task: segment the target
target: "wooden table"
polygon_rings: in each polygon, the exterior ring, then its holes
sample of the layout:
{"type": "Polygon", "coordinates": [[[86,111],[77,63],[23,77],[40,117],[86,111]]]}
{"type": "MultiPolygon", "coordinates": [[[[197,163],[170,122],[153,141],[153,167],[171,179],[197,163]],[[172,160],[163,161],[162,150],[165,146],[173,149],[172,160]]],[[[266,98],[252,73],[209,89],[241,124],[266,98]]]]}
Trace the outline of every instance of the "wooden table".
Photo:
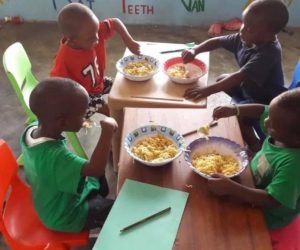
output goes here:
{"type": "MultiPolygon", "coordinates": [[[[126,178],[160,186],[189,192],[189,197],[176,238],[174,245],[174,250],[256,250],[270,250],[271,246],[268,233],[261,210],[246,205],[238,204],[223,200],[211,194],[207,189],[206,180],[195,173],[188,167],[182,155],[171,164],[161,167],[155,168],[151,168],[134,161],[127,153],[122,146],[119,165],[118,186],[119,191],[126,178]]],[[[124,124],[122,138],[122,144],[123,146],[125,135],[138,127],[149,124],[153,121],[157,124],[164,125],[172,128],[181,133],[185,133],[211,121],[211,110],[203,109],[162,109],[126,108],[124,114],[124,124]]],[[[235,117],[219,120],[218,126],[211,129],[210,134],[217,136],[222,136],[235,141],[240,144],[243,144],[239,126],[235,117]]],[[[248,168],[240,178],[242,183],[251,186],[253,185],[251,173],[248,168]]],[[[185,138],[186,144],[198,137],[196,133],[185,138]]]]}
{"type": "MultiPolygon", "coordinates": [[[[117,121],[119,128],[114,136],[112,145],[114,170],[117,171],[119,158],[120,148],[121,131],[123,124],[123,107],[138,107],[161,108],[206,108],[206,97],[198,102],[186,100],[182,97],[186,89],[192,86],[191,84],[187,85],[176,84],[170,81],[167,75],[161,69],[152,79],[142,82],[136,82],[126,79],[121,73],[117,73],[111,90],[108,96],[108,104],[110,111],[110,115],[117,121]],[[146,98],[134,98],[134,96],[148,97],[146,98]],[[162,99],[146,99],[151,97],[158,98],[162,99]]],[[[174,57],[180,56],[182,52],[163,54],[158,53],[161,51],[170,50],[181,48],[187,48],[184,44],[154,43],[141,42],[142,53],[150,55],[160,60],[162,67],[165,60],[174,57]]],[[[209,52],[199,54],[197,57],[209,66],[209,52]]],[[[200,78],[197,84],[201,86],[207,86],[208,73],[200,78]]],[[[125,52],[124,56],[130,54],[127,48],[125,52]]]]}

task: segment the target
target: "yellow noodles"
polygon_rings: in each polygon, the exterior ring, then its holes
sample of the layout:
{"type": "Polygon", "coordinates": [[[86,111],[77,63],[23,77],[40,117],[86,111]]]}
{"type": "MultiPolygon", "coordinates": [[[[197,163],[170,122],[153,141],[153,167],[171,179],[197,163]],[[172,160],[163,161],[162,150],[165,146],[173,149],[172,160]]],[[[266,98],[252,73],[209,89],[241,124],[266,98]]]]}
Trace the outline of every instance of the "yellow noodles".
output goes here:
{"type": "Polygon", "coordinates": [[[211,175],[215,173],[218,173],[227,176],[231,176],[238,172],[240,168],[238,163],[236,159],[235,159],[231,156],[227,156],[221,155],[217,153],[211,153],[207,154],[198,154],[194,155],[192,161],[192,165],[198,170],[203,173],[207,175],[211,175]]]}
{"type": "Polygon", "coordinates": [[[137,76],[146,76],[154,72],[154,67],[149,63],[145,61],[139,61],[137,62],[129,62],[124,68],[124,72],[130,75],[137,76]]]}
{"type": "Polygon", "coordinates": [[[167,71],[169,75],[175,78],[177,78],[184,79],[189,78],[189,72],[184,65],[174,64],[176,65],[171,66],[167,71]]]}
{"type": "Polygon", "coordinates": [[[172,77],[180,79],[184,79],[193,78],[201,75],[202,74],[201,69],[197,66],[193,64],[189,63],[187,64],[180,63],[172,65],[168,68],[167,73],[172,77]]]}
{"type": "Polygon", "coordinates": [[[147,137],[137,143],[132,149],[133,154],[139,158],[146,161],[161,161],[166,159],[173,158],[177,153],[177,148],[175,144],[170,140],[163,136],[159,134],[156,135],[147,137]]]}

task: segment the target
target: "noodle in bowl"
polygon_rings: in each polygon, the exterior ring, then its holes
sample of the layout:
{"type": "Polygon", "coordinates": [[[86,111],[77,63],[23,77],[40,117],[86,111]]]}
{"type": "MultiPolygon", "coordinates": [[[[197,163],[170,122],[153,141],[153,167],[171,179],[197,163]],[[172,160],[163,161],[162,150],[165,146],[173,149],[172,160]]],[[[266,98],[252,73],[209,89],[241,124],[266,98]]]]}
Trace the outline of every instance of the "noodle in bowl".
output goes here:
{"type": "Polygon", "coordinates": [[[148,125],[136,129],[127,135],[125,139],[125,148],[129,155],[134,159],[148,166],[155,167],[164,165],[169,163],[181,155],[185,147],[184,140],[181,134],[170,128],[164,126],[156,125],[148,125]]]}
{"type": "Polygon", "coordinates": [[[117,70],[126,78],[133,81],[145,81],[150,79],[158,72],[160,65],[159,61],[155,58],[147,55],[131,55],[122,58],[117,61],[116,66],[117,70]]]}
{"type": "Polygon", "coordinates": [[[211,136],[208,140],[201,138],[197,139],[190,143],[187,147],[187,151],[185,154],[185,159],[194,172],[205,178],[209,178],[212,174],[216,173],[224,175],[230,178],[240,175],[244,170],[247,166],[249,162],[247,154],[245,150],[238,144],[226,138],[220,137],[211,136]]]}
{"type": "Polygon", "coordinates": [[[181,84],[188,84],[197,82],[199,79],[201,77],[207,73],[207,68],[205,64],[201,60],[197,59],[195,59],[189,63],[185,64],[184,65],[183,61],[181,57],[177,57],[167,60],[164,64],[164,71],[173,82],[181,84]]]}

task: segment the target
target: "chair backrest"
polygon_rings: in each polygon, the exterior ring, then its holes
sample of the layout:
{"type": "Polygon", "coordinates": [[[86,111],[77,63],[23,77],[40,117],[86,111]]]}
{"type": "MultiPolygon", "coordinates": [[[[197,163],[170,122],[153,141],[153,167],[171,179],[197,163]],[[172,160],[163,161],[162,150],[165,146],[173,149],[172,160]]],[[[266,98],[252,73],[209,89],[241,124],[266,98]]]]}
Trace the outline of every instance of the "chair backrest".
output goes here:
{"type": "Polygon", "coordinates": [[[293,79],[288,89],[291,90],[289,89],[293,89],[297,87],[300,87],[300,60],[299,60],[295,68],[293,76],[293,79]]]}
{"type": "MultiPolygon", "coordinates": [[[[27,119],[26,123],[29,124],[38,119],[36,117],[29,107],[29,98],[32,91],[38,83],[32,72],[32,68],[31,63],[27,54],[23,46],[20,42],[16,42],[8,47],[5,51],[3,55],[3,64],[5,72],[20,102],[22,107],[27,115],[27,119]]],[[[66,135],[68,139],[76,154],[84,158],[88,158],[76,134],[72,132],[67,132],[66,135]]]]}
{"type": "Polygon", "coordinates": [[[32,73],[32,67],[30,61],[26,52],[24,48],[21,43],[17,42],[8,47],[5,51],[3,55],[3,64],[5,72],[23,108],[27,115],[28,121],[26,122],[30,123],[36,119],[35,115],[32,112],[29,107],[29,97],[31,92],[37,84],[38,82],[32,73]]]}
{"type": "Polygon", "coordinates": [[[7,203],[7,199],[9,198],[9,191],[11,191],[12,193],[13,183],[18,183],[19,180],[17,174],[18,169],[18,165],[10,149],[4,140],[0,139],[0,231],[3,235],[7,242],[11,246],[16,246],[8,231],[6,226],[5,215],[5,211],[7,203]]]}

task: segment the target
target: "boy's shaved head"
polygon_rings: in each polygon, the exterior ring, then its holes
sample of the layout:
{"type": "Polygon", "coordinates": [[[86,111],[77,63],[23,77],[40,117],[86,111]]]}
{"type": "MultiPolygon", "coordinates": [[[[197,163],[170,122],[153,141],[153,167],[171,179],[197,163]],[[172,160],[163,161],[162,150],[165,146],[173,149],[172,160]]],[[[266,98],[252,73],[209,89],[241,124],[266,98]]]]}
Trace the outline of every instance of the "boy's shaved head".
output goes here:
{"type": "Polygon", "coordinates": [[[58,23],[60,28],[62,32],[65,37],[72,38],[76,36],[82,25],[86,20],[91,20],[97,17],[95,15],[89,8],[82,4],[78,3],[70,3],[62,8],[58,16],[58,23]]]}
{"type": "Polygon", "coordinates": [[[276,97],[272,102],[276,103],[276,105],[280,108],[285,111],[285,117],[282,117],[283,120],[286,119],[285,122],[287,122],[287,117],[291,119],[291,120],[290,124],[286,124],[288,127],[286,129],[290,131],[300,138],[300,88],[296,88],[291,90],[290,90],[283,93],[276,97]]]}
{"type": "Polygon", "coordinates": [[[29,102],[30,108],[37,117],[39,121],[50,121],[60,116],[66,116],[71,115],[77,105],[80,101],[87,109],[88,95],[85,89],[81,85],[74,81],[70,79],[58,77],[50,77],[43,80],[39,83],[35,89],[31,93],[29,102]]]}
{"type": "Polygon", "coordinates": [[[266,28],[270,31],[276,34],[280,32],[286,25],[288,21],[289,17],[289,16],[286,4],[283,1],[279,0],[256,0],[250,4],[246,10],[249,14],[256,18],[259,24],[262,25],[266,25],[266,28]]]}

